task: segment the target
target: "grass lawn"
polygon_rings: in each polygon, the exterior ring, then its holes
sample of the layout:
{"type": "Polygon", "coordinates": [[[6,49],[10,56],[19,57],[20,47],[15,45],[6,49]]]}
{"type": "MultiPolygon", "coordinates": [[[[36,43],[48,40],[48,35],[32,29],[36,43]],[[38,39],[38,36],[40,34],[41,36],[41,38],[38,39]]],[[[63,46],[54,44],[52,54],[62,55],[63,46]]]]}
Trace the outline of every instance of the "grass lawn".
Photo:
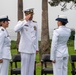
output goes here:
{"type": "MultiPolygon", "coordinates": [[[[39,58],[39,54],[37,54],[36,59],[37,63],[36,64],[36,75],[41,75],[41,68],[39,58]]],[[[73,41],[70,41],[68,44],[69,55],[71,55],[76,54],[76,51],[74,51],[74,46],[73,41]]],[[[68,75],[71,75],[71,65],[69,59],[68,62],[68,75]]],[[[17,54],[17,50],[16,49],[12,49],[11,51],[12,55],[17,54]]],[[[9,69],[9,75],[10,75],[10,67],[9,69]]]]}

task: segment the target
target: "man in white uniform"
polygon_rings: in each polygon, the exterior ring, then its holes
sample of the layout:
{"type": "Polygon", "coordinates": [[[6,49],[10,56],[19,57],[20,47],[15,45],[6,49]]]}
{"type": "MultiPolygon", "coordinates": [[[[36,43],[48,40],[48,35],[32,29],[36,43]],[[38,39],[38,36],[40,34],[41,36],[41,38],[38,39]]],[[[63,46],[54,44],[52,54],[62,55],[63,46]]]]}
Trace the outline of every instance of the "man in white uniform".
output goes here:
{"type": "Polygon", "coordinates": [[[68,22],[68,20],[66,16],[64,15],[59,15],[57,19],[56,19],[58,27],[58,29],[55,29],[53,33],[52,41],[51,48],[51,52],[50,56],[51,58],[50,59],[52,60],[53,66],[54,75],[68,75],[67,72],[68,67],[67,69],[68,59],[68,51],[67,42],[70,36],[71,32],[71,30],[65,26],[68,22]]]}
{"type": "Polygon", "coordinates": [[[25,19],[20,21],[18,21],[18,22],[14,29],[16,33],[17,32],[20,32],[21,37],[20,40],[19,47],[19,51],[21,54],[21,75],[33,75],[34,73],[34,67],[35,61],[36,53],[38,50],[38,32],[37,23],[36,22],[32,20],[34,12],[33,13],[33,8],[29,9],[28,9],[24,11],[25,15],[25,19]]]}

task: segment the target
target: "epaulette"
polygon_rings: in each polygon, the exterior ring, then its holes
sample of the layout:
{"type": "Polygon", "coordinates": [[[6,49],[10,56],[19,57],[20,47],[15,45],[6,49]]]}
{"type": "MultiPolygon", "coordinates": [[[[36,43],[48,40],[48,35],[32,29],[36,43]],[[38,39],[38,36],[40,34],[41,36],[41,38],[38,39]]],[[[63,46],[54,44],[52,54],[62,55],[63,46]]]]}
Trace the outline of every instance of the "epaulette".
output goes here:
{"type": "Polygon", "coordinates": [[[37,23],[37,22],[33,20],[33,22],[37,23]]]}
{"type": "Polygon", "coordinates": [[[4,29],[2,29],[0,30],[4,31],[4,29]]]}
{"type": "Polygon", "coordinates": [[[2,28],[0,28],[0,31],[4,31],[4,29],[2,28]]]}

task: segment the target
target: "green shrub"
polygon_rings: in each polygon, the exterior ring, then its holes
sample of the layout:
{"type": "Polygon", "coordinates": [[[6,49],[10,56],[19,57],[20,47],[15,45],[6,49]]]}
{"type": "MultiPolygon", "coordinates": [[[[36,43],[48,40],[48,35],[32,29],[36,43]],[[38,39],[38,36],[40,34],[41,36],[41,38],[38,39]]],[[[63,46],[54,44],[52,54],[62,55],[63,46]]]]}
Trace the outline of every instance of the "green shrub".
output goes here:
{"type": "Polygon", "coordinates": [[[69,39],[70,40],[74,40],[75,34],[75,30],[71,30],[71,35],[69,39]]]}
{"type": "Polygon", "coordinates": [[[67,44],[69,45],[67,46],[72,46],[73,48],[74,44],[74,40],[69,40],[67,44]]]}
{"type": "Polygon", "coordinates": [[[11,49],[16,49],[16,41],[12,40],[11,43],[11,49]]]}

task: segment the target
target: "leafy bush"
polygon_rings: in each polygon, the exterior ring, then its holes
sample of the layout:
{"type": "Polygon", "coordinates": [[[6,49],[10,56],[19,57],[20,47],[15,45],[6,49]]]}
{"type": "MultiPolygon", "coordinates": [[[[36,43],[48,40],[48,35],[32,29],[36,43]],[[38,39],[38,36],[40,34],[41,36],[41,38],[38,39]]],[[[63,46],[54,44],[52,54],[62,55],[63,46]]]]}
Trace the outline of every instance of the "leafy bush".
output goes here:
{"type": "Polygon", "coordinates": [[[69,39],[70,40],[74,40],[75,34],[75,30],[71,30],[71,35],[69,39]]]}
{"type": "Polygon", "coordinates": [[[16,49],[16,41],[12,40],[11,43],[11,49],[16,49]]]}
{"type": "Polygon", "coordinates": [[[67,44],[69,45],[67,46],[74,47],[74,40],[69,40],[67,44]]]}

